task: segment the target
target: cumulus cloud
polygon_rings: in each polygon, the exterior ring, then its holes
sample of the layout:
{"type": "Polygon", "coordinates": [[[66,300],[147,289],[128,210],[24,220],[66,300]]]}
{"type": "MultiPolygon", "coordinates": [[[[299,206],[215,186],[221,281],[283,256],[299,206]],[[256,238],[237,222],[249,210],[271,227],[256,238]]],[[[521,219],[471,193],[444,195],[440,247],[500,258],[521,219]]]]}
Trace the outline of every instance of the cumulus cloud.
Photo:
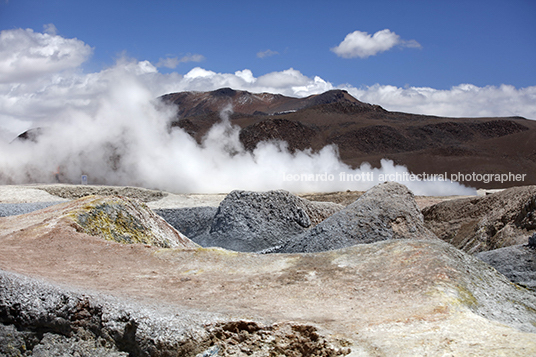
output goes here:
{"type": "Polygon", "coordinates": [[[197,54],[189,54],[180,58],[176,57],[174,57],[160,58],[158,64],[157,62],[156,67],[164,67],[172,69],[176,68],[179,64],[183,63],[192,62],[201,62],[206,59],[203,55],[197,54]]]}
{"type": "MultiPolygon", "coordinates": [[[[481,87],[465,84],[446,90],[410,87],[404,88],[382,85],[358,88],[347,85],[337,86],[317,76],[310,78],[294,68],[255,76],[251,70],[245,69],[231,73],[218,73],[198,66],[184,75],[174,72],[166,74],[160,73],[157,66],[149,62],[126,58],[119,59],[115,66],[93,73],[64,70],[77,68],[75,64],[88,56],[89,46],[78,40],[68,40],[55,35],[34,33],[30,30],[3,31],[1,36],[43,40],[47,43],[61,44],[46,52],[39,41],[27,41],[25,48],[10,40],[2,42],[0,66],[5,66],[5,55],[12,52],[21,57],[37,48],[42,63],[48,64],[65,51],[72,62],[57,67],[49,66],[39,75],[25,75],[25,82],[15,77],[8,77],[0,70],[4,82],[0,82],[0,183],[53,182],[55,169],[60,165],[63,178],[69,182],[77,182],[81,174],[88,174],[92,183],[138,185],[181,192],[224,192],[235,188],[261,190],[280,188],[296,191],[366,189],[378,182],[374,181],[361,182],[317,181],[308,182],[284,180],[285,174],[331,174],[337,177],[341,172],[356,175],[368,172],[382,173],[407,172],[406,168],[385,160],[380,168],[374,169],[366,165],[354,170],[341,162],[335,148],[327,147],[319,153],[302,152],[290,154],[283,143],[265,143],[253,152],[245,151],[238,140],[238,129],[225,120],[211,130],[201,146],[182,130],[168,131],[168,123],[176,114],[176,109],[155,105],[155,98],[166,93],[195,90],[204,91],[227,87],[254,92],[269,92],[301,97],[337,88],[346,89],[359,100],[381,105],[387,109],[426,114],[452,116],[483,116],[518,115],[536,119],[536,87],[520,88],[505,85],[497,87],[481,87]],[[38,142],[9,142],[23,130],[43,126],[45,133],[38,142]]],[[[456,184],[419,183],[409,188],[420,194],[468,193],[465,188],[456,184]]]]}
{"type": "Polygon", "coordinates": [[[47,27],[48,33],[37,33],[30,29],[25,29],[5,30],[0,33],[0,83],[17,82],[26,82],[42,75],[53,74],[63,70],[75,68],[79,66],[88,59],[92,52],[91,47],[77,39],[68,39],[55,35],[56,29],[51,23],[47,27]]]}
{"type": "MultiPolygon", "coordinates": [[[[355,170],[340,161],[336,148],[329,146],[317,153],[306,151],[290,153],[283,142],[265,142],[252,152],[245,150],[239,140],[240,129],[229,121],[230,108],[222,113],[222,120],[210,130],[201,144],[180,128],[169,131],[168,123],[176,116],[176,109],[155,101],[153,93],[146,84],[145,76],[156,74],[147,63],[118,63],[118,64],[83,83],[89,94],[88,101],[69,108],[57,106],[53,111],[54,121],[49,122],[36,142],[18,141],[11,143],[0,143],[0,183],[54,182],[57,169],[62,182],[79,182],[81,174],[88,175],[89,182],[95,184],[130,185],[161,189],[176,192],[228,192],[233,189],[261,190],[284,189],[295,191],[327,191],[353,189],[367,189],[382,181],[381,174],[407,173],[407,168],[383,160],[381,168],[372,168],[366,164],[355,170]],[[370,179],[358,181],[339,180],[341,174],[362,177],[368,173],[370,179]],[[319,180],[302,180],[293,178],[304,174],[316,176],[319,180]]],[[[410,187],[416,194],[469,193],[474,191],[458,184],[448,182],[432,185],[420,185],[409,182],[410,187]]],[[[65,92],[64,99],[74,100],[65,92]]],[[[199,70],[197,74],[213,75],[199,70]]],[[[85,98],[79,91],[78,96],[85,98]]]]}
{"type": "Polygon", "coordinates": [[[330,49],[339,56],[345,58],[353,58],[357,57],[362,58],[366,58],[388,50],[397,45],[404,47],[416,48],[420,48],[421,46],[417,41],[413,40],[406,41],[401,39],[400,36],[388,29],[384,29],[375,33],[373,36],[365,32],[357,31],[348,34],[342,42],[337,46],[330,49]]]}
{"type": "Polygon", "coordinates": [[[248,69],[231,73],[219,73],[197,67],[185,74],[182,81],[176,86],[182,90],[196,90],[200,91],[213,90],[224,87],[230,87],[235,89],[246,90],[253,92],[268,92],[300,97],[323,92],[335,88],[332,84],[324,80],[317,76],[311,78],[304,75],[299,71],[292,68],[286,70],[267,73],[259,77],[254,77],[253,73],[248,69]]]}
{"type": "Polygon", "coordinates": [[[442,90],[426,87],[412,87],[402,88],[394,86],[378,84],[363,88],[347,88],[351,94],[363,101],[378,104],[388,110],[453,117],[485,117],[508,116],[520,116],[530,119],[536,119],[536,86],[519,88],[509,85],[479,87],[471,84],[462,84],[446,90],[442,90]]]}
{"type": "Polygon", "coordinates": [[[257,55],[258,58],[263,58],[272,56],[280,54],[278,53],[280,52],[269,50],[271,49],[266,49],[268,50],[258,52],[257,55]]]}

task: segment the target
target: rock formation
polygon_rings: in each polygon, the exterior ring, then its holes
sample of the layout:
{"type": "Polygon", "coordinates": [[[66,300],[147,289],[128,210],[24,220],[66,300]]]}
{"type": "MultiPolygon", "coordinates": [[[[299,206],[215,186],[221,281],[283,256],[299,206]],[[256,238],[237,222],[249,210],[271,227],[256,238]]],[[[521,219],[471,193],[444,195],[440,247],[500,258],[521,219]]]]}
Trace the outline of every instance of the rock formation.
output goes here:
{"type": "MultiPolygon", "coordinates": [[[[37,262],[23,257],[26,273],[78,287],[74,290],[11,273],[0,272],[0,340],[11,342],[2,352],[16,356],[29,349],[42,356],[66,355],[126,356],[232,356],[244,354],[259,356],[287,355],[298,356],[335,356],[339,355],[390,356],[440,355],[448,352],[454,355],[492,355],[498,350],[508,355],[531,355],[536,353],[534,334],[536,296],[524,289],[517,288],[489,266],[441,241],[394,240],[356,246],[336,251],[311,254],[279,255],[225,254],[216,250],[160,250],[153,254],[133,253],[127,246],[119,244],[112,257],[130,255],[136,259],[122,260],[123,266],[105,269],[95,276],[89,268],[99,259],[113,265],[105,253],[98,256],[65,256],[65,264],[78,263],[81,269],[75,272],[52,266],[46,253],[37,262]],[[120,299],[79,289],[104,290],[120,295],[120,299]],[[133,302],[127,296],[146,303],[133,302]]],[[[2,253],[0,257],[2,266],[12,266],[2,253]]],[[[96,241],[88,240],[89,249],[97,249],[96,241]]],[[[5,239],[0,251],[5,251],[5,239]]]]}
{"type": "Polygon", "coordinates": [[[307,351],[315,351],[316,356],[331,356],[346,355],[350,350],[328,340],[319,334],[314,326],[296,323],[269,325],[256,321],[233,320],[214,314],[175,308],[168,306],[151,307],[102,295],[82,293],[59,287],[49,283],[0,270],[0,352],[2,356],[20,356],[31,350],[33,356],[49,357],[56,356],[124,357],[129,356],[194,356],[213,351],[222,357],[259,349],[267,355],[289,355],[293,354],[308,355],[307,351]],[[236,346],[238,340],[241,344],[236,346]]]}
{"type": "MultiPolygon", "coordinates": [[[[266,229],[310,223],[310,227],[299,239],[324,225],[315,247],[297,239],[304,251],[334,249],[322,252],[286,254],[261,254],[236,252],[218,248],[200,248],[185,238],[177,240],[177,233],[163,221],[147,212],[145,204],[112,196],[107,198],[91,196],[20,216],[0,218],[0,354],[8,356],[174,356],[345,356],[503,355],[522,356],[536,355],[536,296],[534,292],[514,284],[491,266],[439,239],[425,229],[411,193],[401,184],[385,183],[368,191],[347,208],[322,221],[308,211],[322,213],[318,208],[281,191],[266,194],[235,191],[219,210],[243,215],[240,220],[221,220],[237,232],[247,217],[266,229]],[[142,232],[149,242],[139,239],[131,230],[142,232]],[[258,209],[247,216],[247,205],[258,209]],[[98,231],[93,222],[106,223],[98,231]],[[340,242],[351,246],[334,250],[340,242]],[[334,243],[329,243],[328,231],[333,234],[334,243]],[[102,239],[116,236],[123,237],[115,240],[102,239]]],[[[243,231],[259,235],[262,230],[250,228],[243,231]]]]}
{"type": "Polygon", "coordinates": [[[475,256],[493,267],[506,276],[511,281],[517,284],[536,291],[536,250],[530,244],[516,245],[478,253],[475,256]]]}
{"type": "Polygon", "coordinates": [[[128,244],[139,243],[166,248],[194,248],[198,246],[167,223],[167,222],[157,215],[142,202],[124,197],[114,196],[87,196],[78,200],[54,206],[35,212],[17,216],[5,217],[2,225],[5,231],[15,232],[21,228],[35,225],[34,230],[44,232],[48,232],[56,230],[70,230],[74,229],[79,232],[109,240],[128,244]]]}
{"type": "Polygon", "coordinates": [[[217,211],[217,207],[190,207],[188,208],[179,208],[155,209],[154,211],[178,231],[184,234],[189,238],[198,243],[200,243],[197,237],[203,236],[209,233],[213,219],[217,211]]]}
{"type": "Polygon", "coordinates": [[[423,212],[426,226],[442,239],[467,252],[474,253],[520,244],[526,244],[527,236],[536,230],[536,186],[525,186],[521,187],[515,187],[486,196],[441,202],[433,206],[425,208],[423,212]]]}
{"type": "Polygon", "coordinates": [[[231,192],[221,203],[211,223],[210,228],[205,234],[191,238],[203,246],[215,246],[237,251],[254,252],[272,248],[281,245],[296,236],[302,234],[344,207],[336,204],[323,202],[312,202],[298,197],[286,191],[281,190],[264,192],[236,191],[231,192]]]}
{"type": "Polygon", "coordinates": [[[438,239],[435,235],[424,226],[423,218],[415,202],[413,194],[403,185],[391,182],[378,185],[369,190],[357,200],[339,212],[334,214],[304,234],[286,243],[278,252],[317,252],[342,248],[358,244],[364,244],[393,239],[438,239]]]}

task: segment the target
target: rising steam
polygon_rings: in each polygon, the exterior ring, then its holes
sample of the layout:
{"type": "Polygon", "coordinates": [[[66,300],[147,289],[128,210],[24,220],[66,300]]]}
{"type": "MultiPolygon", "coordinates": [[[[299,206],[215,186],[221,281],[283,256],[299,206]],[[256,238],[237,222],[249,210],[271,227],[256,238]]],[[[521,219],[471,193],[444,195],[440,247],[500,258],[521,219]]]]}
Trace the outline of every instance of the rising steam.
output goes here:
{"type": "MultiPolygon", "coordinates": [[[[176,117],[176,109],[155,100],[153,94],[132,74],[117,68],[108,72],[108,85],[85,106],[65,108],[55,113],[55,119],[48,123],[36,141],[16,141],[0,144],[0,183],[8,184],[65,182],[79,184],[81,175],[87,175],[89,183],[98,184],[139,186],[183,193],[202,192],[207,193],[228,192],[234,189],[258,190],[283,189],[295,192],[312,191],[365,190],[380,182],[384,174],[407,173],[407,169],[384,160],[380,169],[374,169],[366,164],[355,170],[340,161],[336,147],[328,146],[316,154],[308,151],[290,153],[284,142],[263,142],[252,152],[246,151],[239,140],[239,128],[229,122],[230,107],[221,112],[222,121],[212,127],[200,144],[180,128],[170,129],[169,122],[176,117]],[[360,179],[351,181],[340,179],[344,176],[360,179]]],[[[445,182],[402,182],[417,194],[471,194],[475,191],[455,183],[445,182]]]]}

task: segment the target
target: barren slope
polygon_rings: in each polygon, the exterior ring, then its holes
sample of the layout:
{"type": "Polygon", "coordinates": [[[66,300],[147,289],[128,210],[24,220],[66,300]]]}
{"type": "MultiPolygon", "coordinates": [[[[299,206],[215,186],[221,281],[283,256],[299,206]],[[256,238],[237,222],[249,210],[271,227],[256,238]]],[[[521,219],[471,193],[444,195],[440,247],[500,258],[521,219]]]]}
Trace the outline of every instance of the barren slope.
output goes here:
{"type": "Polygon", "coordinates": [[[468,185],[479,188],[500,188],[522,185],[536,184],[536,121],[517,117],[493,118],[448,118],[386,111],[381,107],[360,102],[344,91],[335,90],[319,95],[300,99],[265,93],[257,94],[226,88],[211,92],[186,92],[169,94],[163,97],[167,101],[179,105],[179,118],[172,125],[182,128],[199,141],[212,125],[219,120],[219,111],[229,104],[233,105],[234,113],[231,117],[231,121],[242,128],[240,138],[246,149],[252,150],[260,141],[273,140],[287,141],[290,151],[308,149],[319,150],[327,144],[337,145],[342,160],[354,167],[366,161],[378,168],[381,158],[388,158],[398,164],[405,165],[414,173],[445,174],[467,174],[502,173],[526,174],[523,181],[494,182],[468,181],[468,185]]]}
{"type": "MultiPolygon", "coordinates": [[[[349,341],[353,355],[373,356],[414,355],[500,355],[523,356],[535,354],[536,295],[515,286],[489,266],[443,242],[405,240],[389,241],[312,254],[280,254],[262,255],[234,252],[218,249],[160,249],[150,245],[117,243],[83,233],[65,220],[57,220],[52,206],[46,213],[38,212],[16,219],[0,218],[0,268],[74,287],[96,291],[151,304],[160,302],[169,306],[183,307],[245,319],[257,319],[271,323],[291,320],[318,326],[322,335],[349,341]]],[[[58,215],[65,214],[65,206],[61,206],[58,215]]]]}

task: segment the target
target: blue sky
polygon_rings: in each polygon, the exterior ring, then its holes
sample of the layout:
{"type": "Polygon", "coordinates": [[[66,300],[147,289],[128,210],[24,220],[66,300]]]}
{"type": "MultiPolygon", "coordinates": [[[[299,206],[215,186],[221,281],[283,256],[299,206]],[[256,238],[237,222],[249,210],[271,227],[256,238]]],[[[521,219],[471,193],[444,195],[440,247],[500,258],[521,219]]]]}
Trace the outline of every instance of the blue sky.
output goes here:
{"type": "MultiPolygon", "coordinates": [[[[230,73],[248,68],[256,75],[293,68],[308,76],[318,76],[336,85],[347,83],[357,87],[364,85],[425,86],[442,90],[464,83],[480,86],[508,84],[518,88],[536,85],[536,2],[531,0],[485,1],[258,1],[112,1],[2,0],[0,7],[0,25],[2,30],[24,28],[42,31],[45,24],[54,24],[60,37],[80,39],[94,49],[92,57],[84,66],[85,70],[95,71],[112,64],[121,53],[156,64],[160,58],[181,58],[194,54],[204,56],[202,62],[182,62],[172,70],[184,74],[197,65],[215,72],[230,73]],[[351,32],[360,31],[372,34],[387,28],[407,41],[415,40],[421,48],[394,47],[389,50],[367,58],[341,58],[331,51],[351,32]],[[268,50],[276,54],[259,59],[257,53],[268,50]]],[[[171,70],[162,68],[163,73],[171,70]]]]}
{"type": "Polygon", "coordinates": [[[62,116],[67,107],[91,112],[112,82],[126,73],[154,97],[167,93],[193,90],[204,91],[227,87],[255,92],[269,92],[301,97],[336,88],[347,90],[358,99],[395,111],[455,117],[518,116],[536,120],[536,0],[483,1],[263,1],[122,1],[0,0],[0,139],[6,140],[23,131],[62,116]]]}
{"type": "MultiPolygon", "coordinates": [[[[354,172],[340,162],[332,148],[328,147],[320,153],[293,155],[269,144],[255,153],[245,152],[237,140],[238,128],[225,128],[225,121],[215,126],[201,147],[181,130],[168,131],[168,121],[176,119],[176,108],[155,107],[154,99],[163,94],[182,91],[206,91],[226,87],[258,93],[267,92],[302,97],[338,88],[346,90],[361,101],[379,105],[388,110],[451,117],[479,117],[520,116],[536,120],[536,0],[476,1],[226,1],[0,0],[0,183],[53,182],[58,166],[75,183],[82,173],[89,173],[93,182],[136,185],[182,192],[225,192],[234,188],[262,190],[286,187],[281,182],[282,174],[290,172],[324,173],[330,170],[354,172]],[[10,144],[17,135],[30,128],[47,128],[38,143],[10,144]],[[120,169],[108,166],[109,158],[120,152],[125,161],[120,169]],[[234,148],[240,155],[228,155],[228,148],[234,148]]],[[[411,188],[422,194],[463,193],[466,188],[434,185],[411,188]]],[[[306,187],[299,182],[289,190],[318,190],[367,189],[373,182],[357,187],[306,187]]],[[[407,168],[386,162],[381,165],[384,172],[406,172],[407,168]]]]}

